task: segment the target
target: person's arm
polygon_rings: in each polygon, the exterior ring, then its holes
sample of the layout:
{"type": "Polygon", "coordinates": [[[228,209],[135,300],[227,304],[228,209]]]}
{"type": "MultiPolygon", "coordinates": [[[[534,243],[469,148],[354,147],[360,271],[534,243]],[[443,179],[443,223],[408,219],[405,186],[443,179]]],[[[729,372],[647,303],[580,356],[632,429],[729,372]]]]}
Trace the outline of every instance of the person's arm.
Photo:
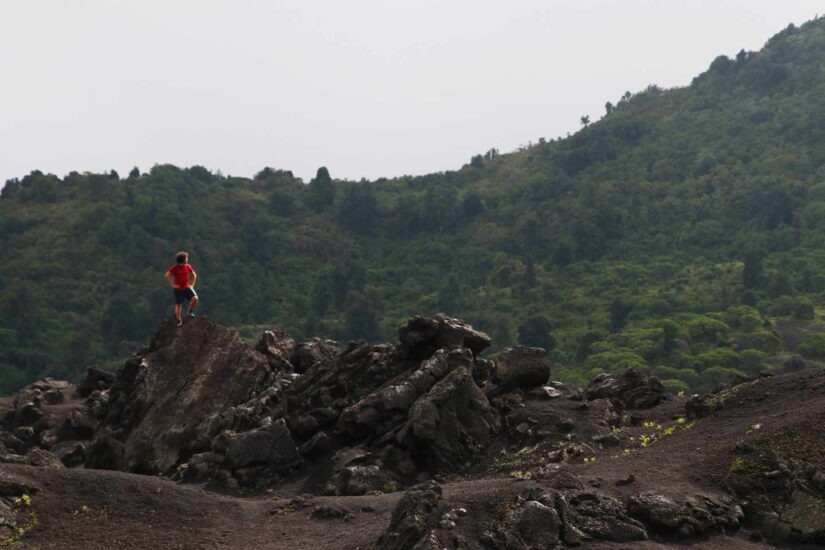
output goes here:
{"type": "Polygon", "coordinates": [[[170,271],[167,271],[164,276],[167,281],[174,289],[175,287],[174,281],[173,279],[170,271]]]}
{"type": "Polygon", "coordinates": [[[194,269],[192,269],[191,272],[191,280],[190,287],[194,288],[197,279],[197,275],[194,269]]]}

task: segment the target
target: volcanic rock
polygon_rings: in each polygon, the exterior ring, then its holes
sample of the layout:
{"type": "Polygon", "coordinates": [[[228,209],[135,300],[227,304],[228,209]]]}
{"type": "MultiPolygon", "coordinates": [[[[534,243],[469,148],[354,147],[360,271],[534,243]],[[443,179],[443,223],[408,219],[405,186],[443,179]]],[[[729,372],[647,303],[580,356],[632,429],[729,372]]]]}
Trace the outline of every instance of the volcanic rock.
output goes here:
{"type": "Polygon", "coordinates": [[[249,400],[253,393],[263,390],[272,380],[272,371],[266,357],[247,346],[236,331],[222,327],[200,316],[179,327],[170,321],[164,323],[152,339],[147,354],[128,360],[111,389],[110,410],[103,423],[121,435],[124,446],[124,459],[130,471],[148,473],[171,473],[183,457],[208,447],[207,422],[210,417],[249,400]]]}
{"type": "Polygon", "coordinates": [[[87,397],[94,391],[108,389],[112,384],[116,378],[115,374],[91,365],[87,370],[85,376],[77,386],[76,390],[77,394],[83,397],[87,397]]]}
{"type": "Polygon", "coordinates": [[[503,351],[496,360],[496,381],[505,390],[511,390],[517,388],[528,390],[547,383],[550,375],[550,365],[546,358],[546,351],[541,348],[524,346],[520,345],[503,351]]]}
{"type": "Polygon", "coordinates": [[[437,509],[442,496],[441,486],[432,480],[424,484],[412,488],[405,493],[393,511],[389,526],[386,531],[380,538],[377,545],[380,550],[404,550],[416,548],[418,543],[427,539],[431,529],[437,525],[438,519],[437,509]]]}
{"type": "Polygon", "coordinates": [[[431,357],[436,350],[441,349],[469,348],[474,355],[478,355],[492,343],[490,337],[457,319],[451,318],[443,314],[439,314],[432,318],[416,316],[397,331],[401,345],[402,352],[411,358],[421,360],[431,357]]]}
{"type": "Polygon", "coordinates": [[[226,451],[226,456],[232,466],[238,468],[256,464],[268,465],[278,472],[286,472],[300,463],[300,456],[283,419],[279,419],[269,425],[232,436],[226,451]]]}
{"type": "Polygon", "coordinates": [[[596,377],[587,387],[585,391],[588,399],[610,398],[620,401],[626,409],[644,409],[653,407],[665,399],[666,389],[658,378],[651,376],[647,376],[634,369],[630,368],[620,374],[602,374],[596,377]]]}

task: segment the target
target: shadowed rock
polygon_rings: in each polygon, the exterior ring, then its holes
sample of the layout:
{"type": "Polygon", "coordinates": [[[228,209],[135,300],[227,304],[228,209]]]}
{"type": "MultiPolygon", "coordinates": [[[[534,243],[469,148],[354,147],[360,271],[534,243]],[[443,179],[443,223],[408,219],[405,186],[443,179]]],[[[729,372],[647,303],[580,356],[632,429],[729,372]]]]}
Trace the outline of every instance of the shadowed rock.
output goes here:
{"type": "Polygon", "coordinates": [[[178,328],[171,322],[165,322],[152,339],[148,352],[127,362],[111,389],[111,409],[104,422],[124,444],[124,459],[129,470],[144,473],[167,473],[172,471],[182,459],[209,444],[200,440],[207,431],[205,423],[211,416],[248,400],[255,391],[264,389],[272,379],[272,371],[266,357],[246,345],[236,331],[223,327],[205,318],[194,318],[178,328]]]}
{"type": "Polygon", "coordinates": [[[76,393],[82,397],[88,397],[94,390],[104,390],[110,387],[116,378],[115,374],[97,367],[92,366],[87,369],[85,376],[77,386],[76,393]]]}
{"type": "Polygon", "coordinates": [[[401,345],[402,352],[411,358],[420,360],[429,358],[437,349],[445,349],[466,348],[471,350],[474,355],[478,355],[492,343],[488,335],[477,330],[457,319],[451,318],[443,314],[439,314],[431,318],[416,316],[397,331],[401,345]]]}
{"type": "Polygon", "coordinates": [[[528,390],[547,383],[550,375],[550,365],[546,358],[546,351],[542,348],[523,346],[519,345],[505,350],[496,358],[495,365],[496,379],[503,390],[511,390],[517,388],[528,390]]]}
{"type": "Polygon", "coordinates": [[[296,346],[295,340],[286,334],[282,329],[275,328],[264,332],[255,347],[256,350],[266,356],[270,363],[273,369],[280,370],[287,372],[292,372],[294,368],[289,359],[296,346]]]}
{"type": "Polygon", "coordinates": [[[666,389],[658,378],[651,376],[647,376],[631,368],[620,374],[603,374],[596,377],[587,387],[585,391],[588,399],[609,398],[619,400],[626,409],[643,409],[653,407],[665,399],[666,389]]]}
{"type": "Polygon", "coordinates": [[[415,548],[420,548],[418,544],[427,538],[431,531],[437,524],[437,510],[442,494],[441,487],[434,480],[407,490],[393,511],[389,526],[378,542],[378,549],[383,550],[405,550],[415,548]]]}

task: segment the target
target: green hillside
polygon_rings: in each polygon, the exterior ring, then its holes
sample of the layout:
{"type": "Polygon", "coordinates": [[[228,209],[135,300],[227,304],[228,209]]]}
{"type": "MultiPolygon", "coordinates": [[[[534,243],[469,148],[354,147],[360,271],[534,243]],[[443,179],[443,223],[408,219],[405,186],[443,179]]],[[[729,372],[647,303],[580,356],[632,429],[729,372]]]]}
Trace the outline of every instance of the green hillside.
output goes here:
{"type": "Polygon", "coordinates": [[[490,333],[498,349],[520,342],[551,348],[556,376],[576,383],[601,371],[632,365],[655,372],[675,391],[705,390],[733,375],[797,366],[799,361],[786,361],[797,339],[810,361],[825,355],[825,338],[817,339],[816,307],[825,301],[825,18],[774,35],[760,52],[718,58],[686,88],[662,90],[654,86],[606,105],[606,115],[564,140],[544,140],[509,155],[490,150],[456,171],[387,180],[353,182],[334,180],[323,167],[308,185],[287,171],[266,168],[252,179],[219,175],[197,166],[184,169],[165,165],[127,175],[73,173],[62,179],[37,172],[5,184],[0,201],[0,391],[7,392],[39,376],[74,377],[90,363],[104,363],[125,355],[146,338],[170,308],[171,292],[162,277],[179,249],[189,250],[198,275],[204,313],[249,332],[277,323],[296,335],[393,340],[395,328],[410,314],[446,311],[490,333]],[[784,344],[776,328],[793,326],[784,344]]]}

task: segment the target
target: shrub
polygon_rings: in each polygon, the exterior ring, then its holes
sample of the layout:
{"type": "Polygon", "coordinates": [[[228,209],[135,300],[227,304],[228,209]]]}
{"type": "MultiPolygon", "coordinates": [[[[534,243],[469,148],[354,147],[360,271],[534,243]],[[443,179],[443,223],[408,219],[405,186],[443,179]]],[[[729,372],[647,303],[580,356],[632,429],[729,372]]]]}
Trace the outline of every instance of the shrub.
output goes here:
{"type": "Polygon", "coordinates": [[[631,367],[642,370],[649,370],[648,366],[643,358],[632,351],[622,350],[615,350],[596,354],[589,356],[585,362],[585,368],[589,370],[596,369],[601,369],[606,372],[615,372],[624,370],[631,367]]]}
{"type": "Polygon", "coordinates": [[[698,369],[703,370],[709,369],[714,367],[733,368],[739,366],[739,355],[731,349],[725,348],[717,348],[695,356],[694,363],[698,369]]]}
{"type": "Polygon", "coordinates": [[[684,382],[680,380],[674,379],[669,379],[662,381],[665,387],[670,393],[677,394],[681,392],[686,393],[690,392],[690,387],[684,382]]]}
{"type": "Polygon", "coordinates": [[[727,337],[731,329],[724,323],[706,316],[698,316],[687,322],[687,327],[691,340],[694,342],[714,343],[727,337]]]}
{"type": "Polygon", "coordinates": [[[773,353],[778,352],[781,348],[782,342],[778,334],[774,331],[762,330],[758,330],[750,333],[738,335],[736,339],[737,343],[740,348],[753,349],[769,353],[773,353]]]}
{"type": "Polygon", "coordinates": [[[693,389],[699,388],[700,383],[700,375],[695,370],[691,369],[677,369],[674,378],[682,381],[689,385],[693,389]]]}
{"type": "Polygon", "coordinates": [[[806,337],[799,346],[798,350],[801,355],[806,358],[823,359],[825,358],[825,333],[813,333],[806,337]]]}
{"type": "Polygon", "coordinates": [[[607,338],[607,342],[615,344],[618,348],[624,348],[628,349],[647,360],[653,360],[662,348],[663,329],[659,328],[653,328],[651,329],[626,329],[623,333],[612,334],[607,338]]]}
{"type": "Polygon", "coordinates": [[[749,332],[758,329],[762,324],[762,320],[759,316],[755,315],[747,315],[739,318],[739,327],[742,331],[749,332]]]}
{"type": "Polygon", "coordinates": [[[766,359],[768,355],[761,351],[754,349],[748,349],[740,352],[740,365],[743,370],[749,373],[755,373],[764,369],[766,359]]]}
{"type": "Polygon", "coordinates": [[[813,320],[815,317],[815,313],[814,304],[806,297],[798,297],[793,312],[793,316],[795,319],[806,320],[813,320]]]}
{"type": "Polygon", "coordinates": [[[700,389],[706,391],[711,390],[716,386],[721,383],[730,381],[738,376],[745,376],[745,373],[737,369],[721,367],[711,367],[701,373],[700,384],[700,389]]]}

